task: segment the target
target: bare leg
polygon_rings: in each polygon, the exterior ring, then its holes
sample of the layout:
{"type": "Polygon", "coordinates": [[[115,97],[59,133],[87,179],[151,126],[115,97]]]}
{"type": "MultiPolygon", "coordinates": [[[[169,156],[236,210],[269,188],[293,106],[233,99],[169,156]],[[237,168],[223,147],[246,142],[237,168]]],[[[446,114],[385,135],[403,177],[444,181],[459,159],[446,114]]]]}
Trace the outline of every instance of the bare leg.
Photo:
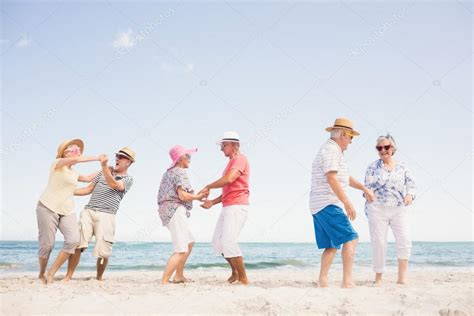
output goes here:
{"type": "Polygon", "coordinates": [[[161,284],[168,284],[171,277],[173,273],[177,268],[178,266],[185,256],[186,253],[182,252],[184,253],[173,253],[170,257],[164,270],[161,284]]]}
{"type": "Polygon", "coordinates": [[[238,283],[241,284],[247,285],[249,282],[246,273],[244,261],[242,256],[238,257],[230,258],[227,258],[230,260],[237,271],[238,275],[238,283]]]}
{"type": "Polygon", "coordinates": [[[319,279],[317,283],[318,288],[319,287],[328,287],[328,277],[329,269],[331,265],[335,255],[337,253],[337,249],[335,248],[326,248],[323,252],[321,256],[321,263],[319,279]]]}
{"type": "Polygon", "coordinates": [[[46,282],[48,283],[52,283],[54,280],[54,276],[59,269],[64,263],[64,262],[72,255],[63,251],[60,251],[55,261],[52,266],[48,272],[46,276],[46,282]]]}
{"type": "Polygon", "coordinates": [[[406,274],[408,266],[408,260],[406,259],[398,259],[398,278],[397,283],[402,284],[407,284],[406,274]]]}
{"type": "Polygon", "coordinates": [[[184,277],[184,268],[188,258],[189,258],[190,254],[191,254],[194,243],[194,242],[188,244],[188,252],[184,254],[176,269],[176,272],[174,277],[173,282],[184,282],[188,280],[184,277]]]}
{"type": "Polygon", "coordinates": [[[37,258],[39,259],[40,270],[38,279],[39,278],[40,279],[42,283],[46,284],[46,280],[45,273],[49,257],[49,256],[45,258],[41,257],[37,258]]]}
{"type": "Polygon", "coordinates": [[[234,263],[231,259],[232,258],[225,258],[225,259],[229,264],[231,266],[232,272],[231,276],[229,277],[227,281],[230,283],[232,283],[238,280],[239,278],[238,270],[237,269],[234,263]]]}
{"type": "Polygon", "coordinates": [[[381,284],[382,282],[383,273],[376,273],[375,280],[375,284],[381,284]]]}
{"type": "Polygon", "coordinates": [[[65,278],[64,281],[68,281],[72,279],[73,274],[79,263],[81,255],[83,249],[76,249],[75,254],[69,257],[67,273],[65,278]]]}
{"type": "Polygon", "coordinates": [[[350,241],[343,244],[342,254],[343,268],[343,279],[341,287],[344,288],[351,288],[355,287],[352,278],[352,270],[356,247],[358,242],[358,238],[354,240],[350,241]]]}
{"type": "Polygon", "coordinates": [[[100,281],[104,280],[103,279],[103,273],[104,273],[109,260],[108,258],[98,258],[97,261],[97,274],[96,279],[100,281]]]}

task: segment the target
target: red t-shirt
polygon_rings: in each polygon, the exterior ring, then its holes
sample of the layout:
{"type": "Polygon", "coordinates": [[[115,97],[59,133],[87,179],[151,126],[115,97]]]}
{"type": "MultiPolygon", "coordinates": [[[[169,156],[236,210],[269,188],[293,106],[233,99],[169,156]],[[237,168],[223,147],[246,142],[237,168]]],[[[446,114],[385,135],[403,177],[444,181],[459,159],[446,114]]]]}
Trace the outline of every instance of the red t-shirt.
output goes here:
{"type": "Polygon", "coordinates": [[[237,169],[241,174],[235,181],[223,187],[222,192],[222,203],[224,207],[232,205],[249,205],[249,173],[250,171],[249,164],[247,159],[244,155],[240,154],[234,158],[230,159],[230,160],[223,173],[223,175],[227,174],[231,169],[237,169]]]}

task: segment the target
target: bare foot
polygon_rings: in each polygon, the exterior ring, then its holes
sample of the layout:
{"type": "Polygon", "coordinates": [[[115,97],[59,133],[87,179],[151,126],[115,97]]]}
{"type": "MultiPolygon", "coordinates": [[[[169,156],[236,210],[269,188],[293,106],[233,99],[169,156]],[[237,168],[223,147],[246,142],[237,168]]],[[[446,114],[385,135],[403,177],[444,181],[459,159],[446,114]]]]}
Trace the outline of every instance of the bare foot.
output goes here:
{"type": "Polygon", "coordinates": [[[247,285],[249,284],[249,280],[246,278],[239,278],[238,282],[236,283],[238,284],[247,285]]]}
{"type": "Polygon", "coordinates": [[[396,283],[403,285],[408,285],[408,283],[406,279],[400,279],[396,281],[398,282],[396,283]]]}
{"type": "Polygon", "coordinates": [[[185,277],[181,278],[174,278],[172,282],[171,280],[171,283],[179,284],[184,283],[190,283],[194,282],[192,280],[185,277]]]}
{"type": "Polygon", "coordinates": [[[325,288],[329,286],[328,283],[328,282],[327,278],[322,278],[320,277],[316,284],[317,287],[321,288],[325,288]]]}
{"type": "Polygon", "coordinates": [[[47,274],[45,275],[46,281],[47,282],[45,283],[50,284],[54,282],[54,276],[47,274]]]}
{"type": "Polygon", "coordinates": [[[186,282],[183,280],[177,280],[175,279],[171,281],[168,283],[177,284],[182,284],[186,282]]]}
{"type": "Polygon", "coordinates": [[[47,284],[46,277],[44,275],[40,275],[38,279],[39,279],[41,283],[46,285],[47,284]]]}
{"type": "Polygon", "coordinates": [[[231,273],[233,274],[229,277],[227,281],[230,283],[232,283],[240,279],[239,278],[239,277],[237,273],[231,273]]]}
{"type": "Polygon", "coordinates": [[[67,276],[61,281],[66,283],[72,280],[72,278],[68,276],[67,276]]]}
{"type": "Polygon", "coordinates": [[[383,282],[381,278],[380,279],[376,279],[374,282],[375,285],[381,285],[383,282]]]}
{"type": "Polygon", "coordinates": [[[341,288],[354,288],[357,286],[352,282],[344,282],[341,284],[341,288]]]}
{"type": "Polygon", "coordinates": [[[96,277],[96,280],[99,281],[103,281],[106,280],[102,277],[96,277]]]}

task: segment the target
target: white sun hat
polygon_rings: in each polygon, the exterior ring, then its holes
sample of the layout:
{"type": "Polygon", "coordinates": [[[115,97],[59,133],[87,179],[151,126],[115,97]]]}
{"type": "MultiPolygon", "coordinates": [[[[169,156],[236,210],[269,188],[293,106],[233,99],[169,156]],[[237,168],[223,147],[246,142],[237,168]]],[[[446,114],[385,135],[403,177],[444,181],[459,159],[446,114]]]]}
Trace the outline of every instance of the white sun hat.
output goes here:
{"type": "Polygon", "coordinates": [[[235,142],[239,143],[240,142],[240,138],[238,133],[233,131],[227,131],[229,132],[225,132],[222,137],[218,142],[217,140],[217,144],[220,145],[224,142],[235,142]]]}

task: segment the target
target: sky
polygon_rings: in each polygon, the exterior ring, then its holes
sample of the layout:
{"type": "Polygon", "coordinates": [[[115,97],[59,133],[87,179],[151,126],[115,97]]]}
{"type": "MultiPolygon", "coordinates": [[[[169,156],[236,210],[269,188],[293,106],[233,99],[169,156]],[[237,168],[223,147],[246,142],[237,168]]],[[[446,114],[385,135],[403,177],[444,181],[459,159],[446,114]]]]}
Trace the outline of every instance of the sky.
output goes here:
{"type": "MultiPolygon", "coordinates": [[[[454,1],[368,1],[242,2],[72,1],[56,2],[2,1],[0,14],[1,86],[1,240],[33,240],[37,239],[36,204],[48,181],[48,172],[59,144],[67,139],[80,138],[85,142],[85,155],[112,154],[127,145],[137,152],[136,163],[128,171],[134,178],[134,185],[124,198],[117,216],[117,241],[170,242],[170,234],[159,220],[156,201],[160,178],[170,163],[168,151],[175,144],[200,148],[193,157],[189,174],[193,186],[197,191],[220,176],[227,162],[215,142],[225,131],[236,130],[242,138],[242,152],[247,155],[251,168],[251,210],[240,240],[244,242],[314,242],[314,232],[308,204],[312,160],[329,136],[325,129],[338,117],[349,117],[360,134],[345,153],[352,176],[362,181],[368,165],[379,157],[374,148],[378,136],[390,133],[398,143],[397,160],[405,162],[416,178],[418,195],[409,210],[413,241],[471,241],[473,237],[472,186],[472,13],[472,2],[454,1]]],[[[189,223],[197,241],[210,242],[221,206],[204,211],[196,202],[189,223]]],[[[367,219],[364,213],[364,201],[359,191],[352,190],[348,193],[359,215],[353,224],[363,242],[369,240],[367,219]]],[[[99,170],[98,161],[75,166],[82,175],[99,170]]],[[[80,213],[88,198],[76,198],[76,214],[80,213]]],[[[216,189],[210,197],[220,195],[216,189]]]]}

